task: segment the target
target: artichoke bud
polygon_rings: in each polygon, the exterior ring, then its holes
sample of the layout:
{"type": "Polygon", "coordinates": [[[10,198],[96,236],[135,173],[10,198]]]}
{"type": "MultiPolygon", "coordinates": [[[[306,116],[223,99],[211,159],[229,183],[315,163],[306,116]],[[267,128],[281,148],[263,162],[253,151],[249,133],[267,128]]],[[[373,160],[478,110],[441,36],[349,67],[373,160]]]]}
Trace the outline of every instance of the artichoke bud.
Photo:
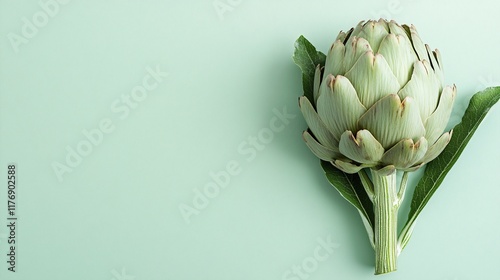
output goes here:
{"type": "Polygon", "coordinates": [[[456,93],[456,86],[443,86],[442,62],[440,53],[422,42],[415,27],[381,19],[376,21],[361,22],[354,28],[346,32],[340,32],[327,55],[324,67],[317,66],[314,78],[313,101],[304,96],[300,98],[299,104],[309,129],[302,134],[307,145],[315,155],[347,173],[355,173],[364,168],[371,168],[389,174],[397,170],[414,171],[439,155],[450,141],[452,131],[444,132],[450,116],[456,93]]]}

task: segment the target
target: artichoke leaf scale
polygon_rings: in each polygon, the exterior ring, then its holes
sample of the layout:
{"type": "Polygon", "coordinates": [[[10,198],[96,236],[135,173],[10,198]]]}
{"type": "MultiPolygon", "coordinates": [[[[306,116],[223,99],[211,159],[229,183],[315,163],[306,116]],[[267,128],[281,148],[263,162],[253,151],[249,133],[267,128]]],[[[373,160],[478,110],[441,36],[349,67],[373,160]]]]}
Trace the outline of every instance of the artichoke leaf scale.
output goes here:
{"type": "Polygon", "coordinates": [[[372,51],[366,51],[359,59],[352,68],[345,75],[349,80],[356,90],[360,101],[366,108],[370,108],[373,104],[388,94],[396,93],[400,89],[400,85],[396,77],[393,73],[383,56],[379,54],[375,55],[372,51]]]}
{"type": "Polygon", "coordinates": [[[313,134],[319,141],[321,143],[325,146],[333,150],[337,149],[338,145],[338,141],[326,126],[320,118],[310,102],[307,97],[303,96],[299,98],[299,105],[300,109],[309,128],[313,134]]]}
{"type": "Polygon", "coordinates": [[[415,165],[419,160],[423,158],[427,151],[428,147],[428,143],[425,137],[421,137],[416,143],[411,139],[404,139],[400,141],[395,145],[385,152],[381,160],[382,163],[387,164],[392,164],[399,170],[405,170],[415,165]]]}
{"type": "Polygon", "coordinates": [[[357,96],[355,89],[347,78],[339,75],[336,77],[329,75],[323,82],[320,89],[321,93],[318,99],[317,110],[319,116],[326,126],[333,134],[336,139],[340,139],[340,136],[347,130],[354,131],[358,130],[357,125],[358,119],[366,112],[366,108],[362,105],[357,96]]]}
{"type": "Polygon", "coordinates": [[[354,37],[351,42],[351,46],[345,49],[345,54],[342,61],[338,63],[341,68],[342,72],[339,74],[343,74],[349,71],[353,66],[359,60],[362,55],[369,51],[373,51],[369,43],[366,39],[358,37],[354,37]]]}
{"type": "Polygon", "coordinates": [[[322,67],[318,64],[315,70],[314,78],[313,83],[313,92],[314,104],[316,104],[319,96],[319,91],[321,80],[321,73],[322,67]]]}
{"type": "Polygon", "coordinates": [[[427,152],[424,156],[420,161],[420,163],[424,163],[424,164],[429,162],[436,158],[444,149],[447,146],[451,139],[452,133],[454,131],[450,131],[443,134],[434,144],[430,146],[427,152]]]}
{"type": "Polygon", "coordinates": [[[430,144],[434,144],[436,141],[442,134],[447,125],[448,122],[442,120],[449,120],[452,110],[456,94],[456,86],[448,86],[443,89],[440,98],[439,103],[436,109],[427,119],[425,123],[426,133],[426,137],[430,144]]]}
{"type": "Polygon", "coordinates": [[[372,49],[377,52],[382,41],[389,33],[387,25],[383,23],[371,21],[364,24],[359,34],[352,34],[356,36],[365,38],[369,43],[372,49]]]}
{"type": "Polygon", "coordinates": [[[428,58],[426,57],[428,57],[426,48],[417,31],[414,25],[411,25],[410,27],[411,39],[413,47],[417,55],[419,60],[423,60],[428,58]]]}
{"type": "Polygon", "coordinates": [[[384,153],[384,149],[382,146],[368,130],[360,130],[354,135],[351,131],[347,131],[343,133],[340,139],[339,146],[339,151],[345,156],[351,159],[360,163],[368,164],[373,165],[377,165],[379,161],[384,153]]]}
{"type": "Polygon", "coordinates": [[[362,164],[360,165],[356,165],[347,161],[341,160],[339,159],[331,162],[333,166],[344,172],[349,174],[353,174],[358,172],[362,169],[371,166],[362,164]]]}
{"type": "Polygon", "coordinates": [[[402,26],[397,23],[393,20],[392,20],[388,23],[389,29],[391,34],[400,35],[398,36],[403,36],[408,40],[410,40],[408,31],[406,30],[404,25],[402,26]]]}
{"type": "Polygon", "coordinates": [[[386,149],[390,148],[402,139],[412,139],[416,141],[421,137],[425,135],[425,129],[422,123],[419,112],[417,103],[410,97],[405,98],[402,102],[397,94],[390,94],[380,100],[373,106],[359,119],[359,123],[362,128],[369,130],[382,145],[386,149]]]}
{"type": "Polygon", "coordinates": [[[402,86],[406,85],[410,78],[412,74],[412,66],[415,61],[417,61],[417,57],[411,47],[410,43],[406,37],[406,36],[399,35],[389,34],[382,42],[378,53],[384,57],[392,71],[397,78],[400,85],[402,86]]]}
{"type": "Polygon", "coordinates": [[[322,145],[321,145],[307,130],[303,132],[303,138],[306,144],[313,153],[314,154],[319,158],[326,161],[331,161],[341,156],[338,150],[328,148],[322,145]]]}
{"type": "Polygon", "coordinates": [[[327,76],[331,74],[335,76],[339,74],[341,74],[342,68],[342,63],[346,49],[343,43],[339,40],[337,40],[332,46],[328,52],[325,64],[325,70],[323,76],[323,81],[325,80],[327,76]]]}
{"type": "Polygon", "coordinates": [[[402,99],[409,97],[413,98],[418,104],[420,114],[422,121],[425,121],[430,114],[435,110],[439,96],[439,85],[436,78],[431,71],[429,64],[424,61],[418,61],[413,64],[413,72],[411,78],[408,82],[398,93],[399,97],[402,99]]]}

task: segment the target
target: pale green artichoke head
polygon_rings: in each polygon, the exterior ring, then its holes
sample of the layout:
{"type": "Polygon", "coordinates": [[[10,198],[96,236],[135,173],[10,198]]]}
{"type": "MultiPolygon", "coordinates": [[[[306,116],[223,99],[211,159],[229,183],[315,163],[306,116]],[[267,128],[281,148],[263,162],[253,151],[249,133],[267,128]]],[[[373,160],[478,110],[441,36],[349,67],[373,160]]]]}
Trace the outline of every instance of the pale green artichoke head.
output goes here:
{"type": "Polygon", "coordinates": [[[414,171],[439,155],[449,142],[452,132],[443,133],[449,119],[456,93],[456,86],[443,86],[443,76],[441,56],[438,50],[433,51],[422,42],[414,26],[400,25],[395,22],[381,20],[362,22],[347,32],[340,33],[328,53],[324,68],[317,67],[314,82],[313,101],[302,95],[299,100],[299,104],[309,128],[303,134],[304,140],[313,153],[321,159],[330,162],[339,169],[347,173],[355,173],[368,166],[388,175],[396,170],[414,171]]]}

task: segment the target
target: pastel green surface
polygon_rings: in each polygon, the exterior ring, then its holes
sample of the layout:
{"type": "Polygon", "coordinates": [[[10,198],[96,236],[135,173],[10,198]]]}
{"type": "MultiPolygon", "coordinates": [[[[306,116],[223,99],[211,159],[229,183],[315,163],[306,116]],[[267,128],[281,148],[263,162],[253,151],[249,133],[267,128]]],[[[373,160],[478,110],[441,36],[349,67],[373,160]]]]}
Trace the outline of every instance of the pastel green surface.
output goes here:
{"type": "MultiPolygon", "coordinates": [[[[496,3],[488,1],[457,3],[453,1],[351,1],[335,4],[330,1],[285,1],[261,2],[240,0],[200,1],[64,1],[16,2],[0,0],[0,172],[0,278],[9,280],[52,279],[136,279],[373,279],[373,252],[358,214],[328,183],[317,160],[302,141],[301,132],[306,126],[296,102],[302,92],[301,75],[291,58],[294,42],[302,33],[321,51],[326,52],[340,29],[348,29],[362,19],[386,17],[415,25],[424,41],[442,52],[446,84],[457,84],[458,92],[452,123],[457,124],[472,94],[486,86],[500,85],[496,3]],[[8,272],[7,164],[17,163],[16,273],[8,272]]],[[[378,278],[413,280],[497,279],[499,274],[500,186],[497,170],[500,165],[499,131],[500,109],[494,107],[420,217],[411,240],[398,260],[398,272],[378,278]]]]}

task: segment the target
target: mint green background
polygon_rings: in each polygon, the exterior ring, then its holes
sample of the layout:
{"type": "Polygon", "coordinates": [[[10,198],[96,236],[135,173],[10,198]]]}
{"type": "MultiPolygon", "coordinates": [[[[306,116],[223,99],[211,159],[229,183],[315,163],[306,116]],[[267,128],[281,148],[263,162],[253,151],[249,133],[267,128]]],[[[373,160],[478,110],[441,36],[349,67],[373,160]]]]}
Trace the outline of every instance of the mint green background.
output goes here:
{"type": "MultiPolygon", "coordinates": [[[[308,275],[309,279],[373,279],[373,252],[358,214],[326,181],[316,159],[301,141],[300,133],[306,126],[297,108],[297,98],[301,93],[300,71],[291,60],[294,40],[302,34],[325,53],[339,31],[348,29],[362,19],[384,17],[415,24],[424,40],[443,54],[446,82],[456,84],[459,91],[452,123],[458,122],[472,93],[487,86],[500,85],[498,19],[498,4],[493,1],[387,1],[229,1],[233,8],[219,17],[211,1],[70,1],[65,5],[16,53],[8,40],[8,33],[21,34],[23,20],[42,10],[37,1],[0,1],[0,168],[2,176],[0,194],[0,278],[17,280],[44,279],[120,279],[120,273],[134,280],[177,279],[282,279],[285,272],[313,255],[318,239],[329,236],[339,246],[308,275]],[[6,261],[6,165],[11,162],[18,163],[18,273],[8,273],[6,261]],[[105,118],[111,119],[115,128],[81,163],[59,181],[51,166],[55,160],[63,164],[67,146],[74,147],[83,140],[82,130],[96,129],[105,118]],[[200,190],[211,181],[210,172],[222,171],[234,159],[242,171],[187,224],[178,209],[181,204],[192,204],[196,189],[200,190]],[[170,75],[123,120],[110,109],[111,104],[141,84],[147,67],[157,67],[170,75]],[[267,127],[274,116],[273,109],[284,108],[296,117],[248,162],[249,155],[238,152],[238,146],[267,127]]],[[[500,108],[493,108],[453,169],[421,215],[411,241],[399,259],[398,272],[377,278],[447,280],[498,279],[500,271],[500,214],[498,170],[500,163],[499,133],[500,108]]]]}

